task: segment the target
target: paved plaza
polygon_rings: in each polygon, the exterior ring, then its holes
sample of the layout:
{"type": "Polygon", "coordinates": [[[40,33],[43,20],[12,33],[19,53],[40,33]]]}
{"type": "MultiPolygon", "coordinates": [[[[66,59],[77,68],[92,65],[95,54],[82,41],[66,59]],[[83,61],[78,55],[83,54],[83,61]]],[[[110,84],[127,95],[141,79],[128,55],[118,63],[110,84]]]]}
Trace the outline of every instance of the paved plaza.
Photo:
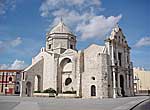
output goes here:
{"type": "Polygon", "coordinates": [[[31,97],[22,97],[24,98],[17,96],[0,96],[0,110],[128,110],[140,102],[144,100],[150,98],[146,96],[134,97],[129,97],[113,99],[77,99],[73,98],[75,99],[52,98],[31,97]]]}

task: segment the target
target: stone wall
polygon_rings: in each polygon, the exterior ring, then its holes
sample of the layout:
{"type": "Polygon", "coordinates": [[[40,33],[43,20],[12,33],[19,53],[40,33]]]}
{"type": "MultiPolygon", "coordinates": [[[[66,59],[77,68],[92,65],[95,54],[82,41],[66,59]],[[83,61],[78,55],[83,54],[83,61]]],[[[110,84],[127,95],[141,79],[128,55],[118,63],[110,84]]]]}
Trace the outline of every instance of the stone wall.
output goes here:
{"type": "Polygon", "coordinates": [[[31,89],[30,87],[31,90],[29,94],[32,96],[34,91],[34,88],[35,76],[38,76],[36,75],[40,76],[40,90],[43,90],[43,66],[44,60],[43,59],[39,61],[35,64],[31,66],[32,67],[27,69],[29,70],[24,71],[24,77],[25,75],[24,80],[22,75],[22,88],[20,89],[22,89],[21,93],[22,91],[22,96],[26,96],[26,91],[27,85],[26,85],[29,81],[31,84],[31,89]]]}
{"type": "Polygon", "coordinates": [[[108,75],[107,70],[108,72],[107,63],[107,55],[102,54],[104,53],[104,48],[106,47],[102,46],[99,46],[94,44],[88,47],[88,48],[84,50],[84,72],[82,74],[82,97],[85,98],[99,98],[108,97],[108,91],[107,84],[108,86],[107,78],[104,82],[103,78],[103,74],[104,74],[108,75]],[[96,96],[91,96],[91,87],[94,85],[96,89],[96,96]],[[105,84],[103,87],[103,83],[105,84]],[[105,93],[107,94],[104,94],[105,93]]]}

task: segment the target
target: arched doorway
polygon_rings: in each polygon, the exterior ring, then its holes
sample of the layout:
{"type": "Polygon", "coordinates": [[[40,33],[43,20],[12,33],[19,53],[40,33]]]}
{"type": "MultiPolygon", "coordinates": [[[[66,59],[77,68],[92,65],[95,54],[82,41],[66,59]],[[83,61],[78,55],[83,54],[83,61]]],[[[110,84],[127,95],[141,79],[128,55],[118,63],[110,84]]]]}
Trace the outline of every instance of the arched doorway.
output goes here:
{"type": "Polygon", "coordinates": [[[62,59],[59,66],[60,66],[59,69],[59,74],[57,79],[58,85],[57,91],[60,93],[67,91],[71,91],[73,87],[70,87],[73,81],[72,78],[72,62],[70,58],[66,58],[62,59]]]}
{"type": "Polygon", "coordinates": [[[121,94],[123,96],[125,96],[124,83],[124,79],[123,75],[120,75],[120,82],[121,94]]]}
{"type": "Polygon", "coordinates": [[[96,96],[96,87],[97,86],[93,85],[91,87],[91,96],[96,96]]]}
{"type": "Polygon", "coordinates": [[[34,91],[40,91],[40,89],[41,77],[38,75],[36,75],[34,79],[34,91]]]}
{"type": "Polygon", "coordinates": [[[26,85],[26,95],[30,97],[31,95],[31,82],[27,82],[26,85]]]}
{"type": "Polygon", "coordinates": [[[20,83],[18,82],[16,82],[15,94],[20,94],[20,83]]]}

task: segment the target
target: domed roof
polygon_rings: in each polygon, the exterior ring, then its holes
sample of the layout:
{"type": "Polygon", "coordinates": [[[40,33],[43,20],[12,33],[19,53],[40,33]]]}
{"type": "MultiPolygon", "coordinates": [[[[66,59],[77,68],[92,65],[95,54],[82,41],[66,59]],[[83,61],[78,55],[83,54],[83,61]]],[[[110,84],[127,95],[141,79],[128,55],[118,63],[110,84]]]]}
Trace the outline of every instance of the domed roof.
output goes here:
{"type": "Polygon", "coordinates": [[[57,33],[67,33],[72,34],[72,33],[68,27],[64,24],[62,20],[50,31],[50,34],[57,33]]]}

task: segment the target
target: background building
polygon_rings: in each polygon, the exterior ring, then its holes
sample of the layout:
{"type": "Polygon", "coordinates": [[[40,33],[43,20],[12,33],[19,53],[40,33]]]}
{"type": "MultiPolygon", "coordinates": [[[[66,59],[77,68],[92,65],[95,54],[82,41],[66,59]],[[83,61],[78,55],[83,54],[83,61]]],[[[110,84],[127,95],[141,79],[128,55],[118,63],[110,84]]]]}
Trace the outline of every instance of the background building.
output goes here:
{"type": "Polygon", "coordinates": [[[110,36],[105,40],[105,45],[101,46],[96,44],[92,44],[84,50],[76,50],[76,37],[64,23],[61,20],[58,25],[51,29],[46,35],[46,48],[42,48],[40,53],[32,59],[32,64],[23,71],[22,77],[21,96],[33,96],[34,91],[42,91],[47,89],[52,88],[58,92],[58,96],[63,93],[69,91],[75,91],[76,97],[89,98],[99,98],[112,97],[133,96],[133,73],[132,64],[130,61],[130,48],[127,43],[126,39],[120,27],[117,24],[113,29],[110,36]]]}
{"type": "Polygon", "coordinates": [[[20,86],[21,74],[20,74],[22,70],[0,70],[0,94],[5,95],[9,95],[20,94],[20,86]]]}
{"type": "Polygon", "coordinates": [[[134,92],[137,94],[142,94],[147,95],[148,94],[148,90],[150,90],[150,71],[143,70],[145,69],[143,68],[138,68],[140,67],[132,69],[134,70],[134,92]]]}

